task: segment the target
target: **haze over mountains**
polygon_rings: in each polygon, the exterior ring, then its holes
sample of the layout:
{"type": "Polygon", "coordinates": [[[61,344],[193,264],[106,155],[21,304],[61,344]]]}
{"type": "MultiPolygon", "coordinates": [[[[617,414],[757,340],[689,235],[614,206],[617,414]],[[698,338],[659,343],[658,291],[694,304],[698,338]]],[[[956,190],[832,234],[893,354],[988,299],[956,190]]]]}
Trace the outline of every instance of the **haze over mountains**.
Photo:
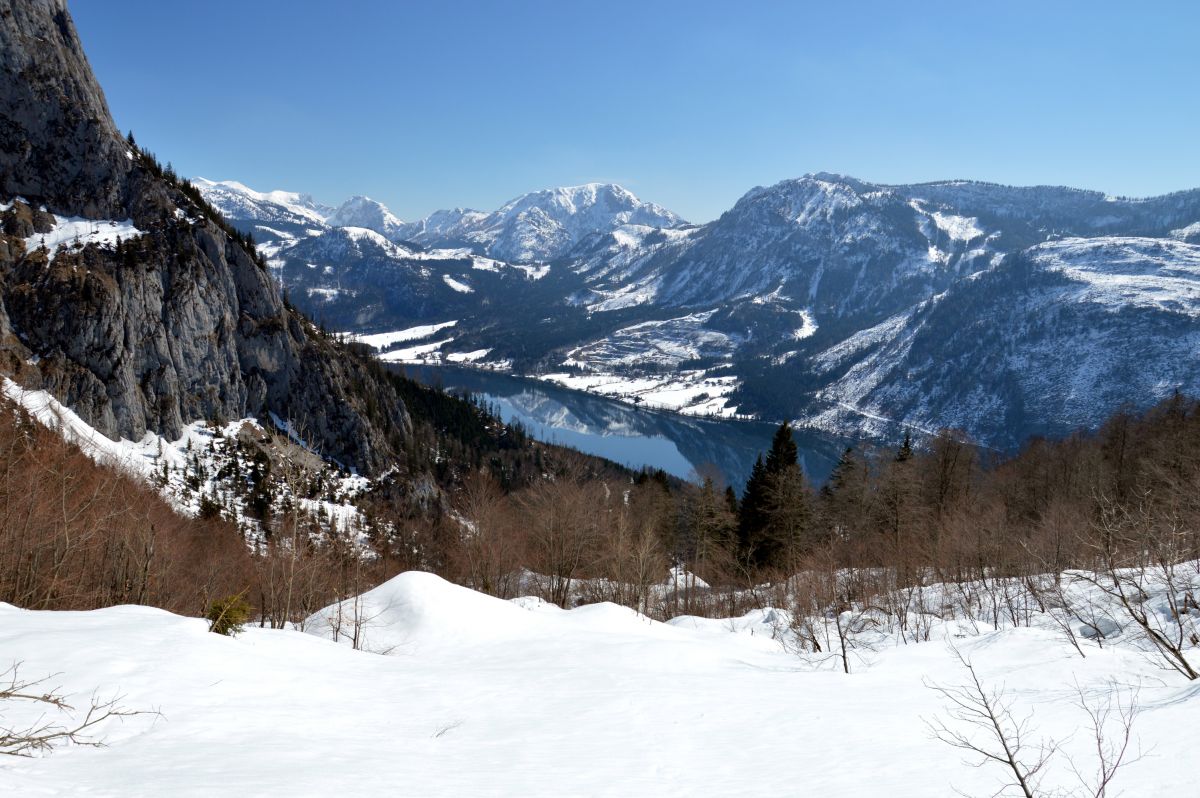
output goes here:
{"type": "Polygon", "coordinates": [[[715,221],[697,227],[617,186],[596,184],[524,194],[492,212],[455,209],[404,224],[378,203],[358,196],[335,211],[298,194],[253,192],[235,183],[197,182],[209,201],[263,244],[273,268],[300,307],[336,330],[375,333],[454,321],[456,325],[392,346],[387,360],[472,363],[690,413],[788,419],[829,432],[894,440],[908,429],[961,428],[986,445],[1011,449],[1033,434],[1059,434],[1094,425],[1126,401],[1144,407],[1174,390],[1200,390],[1192,353],[1196,352],[1200,253],[1200,190],[1134,200],[1062,187],[1010,187],[964,180],[890,187],[824,172],[753,189],[715,221]]]}

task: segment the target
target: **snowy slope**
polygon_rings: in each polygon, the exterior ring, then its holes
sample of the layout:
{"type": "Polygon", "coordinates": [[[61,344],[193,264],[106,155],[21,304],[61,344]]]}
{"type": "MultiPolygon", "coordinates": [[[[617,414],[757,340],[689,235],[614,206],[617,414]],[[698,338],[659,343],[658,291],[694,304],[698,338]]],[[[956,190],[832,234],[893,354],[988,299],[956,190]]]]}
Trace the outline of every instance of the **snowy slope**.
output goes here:
{"type": "MultiPolygon", "coordinates": [[[[219,425],[197,420],[185,425],[182,435],[174,441],[149,431],[140,441],[112,440],[96,430],[44,390],[27,390],[5,376],[0,382],[0,396],[13,402],[44,426],[55,431],[100,464],[117,469],[154,487],[178,512],[193,516],[200,510],[202,500],[212,502],[250,541],[261,538],[262,524],[248,511],[248,487],[236,464],[248,460],[253,453],[285,451],[288,463],[304,463],[310,480],[295,477],[290,481],[277,474],[271,481],[273,512],[279,512],[293,500],[301,512],[332,522],[337,530],[358,535],[365,529],[365,518],[354,501],[371,487],[369,479],[342,471],[324,462],[304,441],[295,439],[292,446],[280,441],[281,437],[251,417],[219,425]],[[314,476],[321,490],[305,491],[314,476]],[[308,495],[293,495],[297,488],[308,495]]],[[[273,416],[269,424],[279,432],[290,434],[287,423],[273,416]]]]}
{"type": "MultiPolygon", "coordinates": [[[[959,685],[967,678],[948,647],[952,644],[974,661],[985,684],[1007,688],[1020,716],[1029,713],[1035,740],[1058,740],[1062,748],[1046,768],[1046,790],[1076,787],[1068,756],[1088,775],[1090,743],[1075,687],[1091,701],[1113,695],[1115,685],[1141,685],[1132,746],[1147,755],[1119,770],[1111,790],[1128,795],[1190,795],[1200,774],[1192,730],[1200,694],[1124,645],[1087,646],[1086,660],[1047,629],[933,624],[930,642],[886,645],[851,675],[787,652],[771,635],[781,613],[768,608],[731,621],[682,618],[664,625],[609,603],[565,611],[528,598],[508,603],[454,586],[428,574],[409,572],[364,595],[357,605],[367,647],[387,655],[354,650],[346,632],[330,643],[332,607],[309,620],[306,633],[249,628],[235,640],[207,633],[205,622],[143,607],[118,607],[90,612],[34,612],[0,604],[0,662],[21,661],[23,675],[50,675],[78,707],[96,691],[130,709],[157,709],[160,713],[107,722],[96,731],[105,748],[59,748],[46,757],[0,763],[0,789],[13,795],[94,796],[243,794],[264,796],[413,794],[418,795],[692,795],[946,796],[996,793],[1003,775],[990,767],[979,768],[931,737],[925,721],[945,717],[946,706],[927,684],[959,685]]],[[[14,706],[5,721],[32,719],[14,706]]]]}

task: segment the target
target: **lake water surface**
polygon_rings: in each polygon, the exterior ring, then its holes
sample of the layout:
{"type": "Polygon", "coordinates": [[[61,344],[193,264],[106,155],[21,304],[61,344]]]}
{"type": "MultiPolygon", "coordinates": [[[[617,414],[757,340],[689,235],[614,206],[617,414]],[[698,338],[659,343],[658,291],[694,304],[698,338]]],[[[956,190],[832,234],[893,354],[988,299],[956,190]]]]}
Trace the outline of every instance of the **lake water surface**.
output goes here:
{"type": "MultiPolygon", "coordinates": [[[[697,474],[718,475],[717,481],[732,485],[740,492],[757,456],[768,448],[777,425],[751,421],[702,419],[640,408],[528,378],[443,366],[396,367],[415,379],[450,390],[471,392],[495,408],[506,423],[520,422],[534,438],[610,459],[633,468],[652,467],[685,479],[697,479],[697,474]]],[[[795,434],[805,472],[816,485],[825,481],[847,443],[832,436],[800,431],[795,434]]]]}

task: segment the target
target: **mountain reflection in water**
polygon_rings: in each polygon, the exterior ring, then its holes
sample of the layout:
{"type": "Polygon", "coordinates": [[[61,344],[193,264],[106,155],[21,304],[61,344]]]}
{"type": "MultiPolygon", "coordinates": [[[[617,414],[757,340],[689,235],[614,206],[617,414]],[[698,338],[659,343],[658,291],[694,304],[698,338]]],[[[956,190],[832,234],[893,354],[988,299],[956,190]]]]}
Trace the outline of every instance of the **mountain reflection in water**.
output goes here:
{"type": "MultiPolygon", "coordinates": [[[[408,366],[395,368],[424,383],[477,395],[497,411],[506,423],[520,422],[535,439],[570,447],[635,468],[646,466],[686,479],[697,479],[697,473],[708,475],[715,469],[725,482],[741,490],[757,456],[768,448],[776,425],[759,422],[695,418],[633,407],[627,404],[527,378],[444,366],[408,366]]],[[[798,430],[795,434],[805,472],[814,484],[824,483],[847,442],[833,436],[798,430]]]]}

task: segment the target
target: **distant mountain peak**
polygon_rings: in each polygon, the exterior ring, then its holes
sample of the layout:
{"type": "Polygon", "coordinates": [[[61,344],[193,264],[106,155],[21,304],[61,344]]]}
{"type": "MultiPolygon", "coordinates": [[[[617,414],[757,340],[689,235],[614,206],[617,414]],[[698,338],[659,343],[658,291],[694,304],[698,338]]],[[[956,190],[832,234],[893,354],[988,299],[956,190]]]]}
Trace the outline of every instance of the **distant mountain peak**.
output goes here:
{"type": "Polygon", "coordinates": [[[642,201],[627,189],[615,183],[596,183],[550,188],[519,195],[490,213],[463,210],[439,211],[407,228],[412,241],[431,246],[466,246],[481,254],[507,261],[520,263],[549,262],[565,256],[583,240],[595,234],[605,234],[629,224],[669,228],[687,224],[678,215],[656,204],[642,201]]]}
{"type": "Polygon", "coordinates": [[[327,223],[336,227],[354,227],[372,230],[390,240],[401,239],[407,226],[382,203],[362,195],[356,195],[347,200],[325,219],[327,223]]]}
{"type": "Polygon", "coordinates": [[[656,204],[642,201],[629,190],[615,183],[594,182],[579,185],[550,188],[524,194],[505,203],[496,213],[503,213],[537,206],[546,212],[559,211],[572,215],[585,212],[594,207],[601,206],[616,214],[625,211],[633,213],[642,212],[656,217],[657,226],[675,226],[686,223],[680,216],[656,204]]]}

